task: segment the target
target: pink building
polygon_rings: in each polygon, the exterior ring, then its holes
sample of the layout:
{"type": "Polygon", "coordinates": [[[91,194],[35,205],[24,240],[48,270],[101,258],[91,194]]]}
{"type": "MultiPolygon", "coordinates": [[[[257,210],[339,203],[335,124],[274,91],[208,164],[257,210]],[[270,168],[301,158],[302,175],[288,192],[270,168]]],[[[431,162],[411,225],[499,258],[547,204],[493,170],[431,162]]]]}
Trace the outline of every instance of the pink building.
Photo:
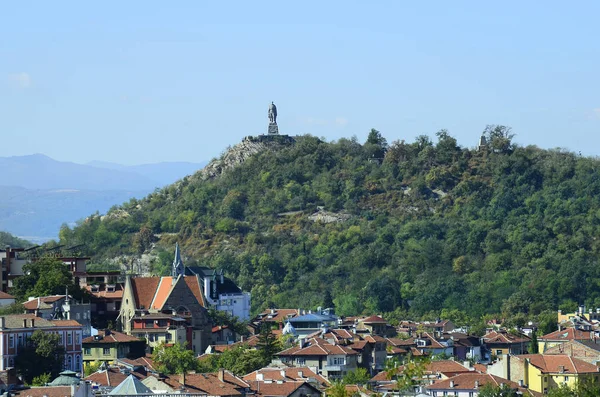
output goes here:
{"type": "Polygon", "coordinates": [[[0,371],[4,371],[14,366],[14,361],[19,352],[19,350],[26,342],[27,338],[31,336],[36,330],[41,330],[45,332],[54,333],[59,335],[61,344],[65,350],[64,368],[77,372],[82,372],[82,325],[74,320],[48,320],[38,317],[33,314],[23,314],[21,315],[9,315],[0,317],[0,371]]]}

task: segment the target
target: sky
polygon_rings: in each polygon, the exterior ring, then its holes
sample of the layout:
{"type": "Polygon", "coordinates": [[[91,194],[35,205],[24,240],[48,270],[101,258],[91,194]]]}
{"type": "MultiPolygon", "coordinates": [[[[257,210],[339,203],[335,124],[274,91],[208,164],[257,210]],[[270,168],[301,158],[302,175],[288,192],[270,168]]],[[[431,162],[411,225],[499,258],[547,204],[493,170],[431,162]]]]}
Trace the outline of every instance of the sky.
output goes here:
{"type": "Polygon", "coordinates": [[[516,143],[547,148],[559,147],[591,156],[600,155],[600,41],[597,34],[600,2],[446,1],[413,2],[395,1],[166,1],[87,1],[0,2],[0,136],[3,156],[43,153],[58,160],[83,163],[94,160],[133,164],[173,161],[206,162],[247,136],[267,133],[267,107],[272,100],[277,105],[280,134],[310,134],[330,140],[354,136],[363,141],[371,128],[379,129],[389,142],[402,139],[409,141],[422,134],[433,136],[444,127],[465,147],[474,147],[487,123],[512,126],[516,143]]]}

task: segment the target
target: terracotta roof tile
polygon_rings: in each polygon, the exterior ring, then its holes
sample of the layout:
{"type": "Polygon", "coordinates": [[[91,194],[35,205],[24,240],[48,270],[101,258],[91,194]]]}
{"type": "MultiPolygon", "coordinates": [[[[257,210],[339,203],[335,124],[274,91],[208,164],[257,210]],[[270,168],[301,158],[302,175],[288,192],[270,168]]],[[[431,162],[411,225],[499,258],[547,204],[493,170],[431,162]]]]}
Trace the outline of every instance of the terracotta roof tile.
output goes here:
{"type": "MultiPolygon", "coordinates": [[[[113,367],[106,370],[96,372],[84,378],[84,380],[90,381],[94,384],[107,387],[116,387],[127,378],[130,374],[121,373],[119,369],[113,367]]],[[[140,380],[143,380],[146,376],[134,371],[129,373],[134,376],[140,380]]]]}
{"type": "Polygon", "coordinates": [[[172,290],[173,286],[173,278],[169,276],[167,277],[161,277],[153,299],[150,305],[149,309],[159,309],[159,311],[163,307],[165,302],[169,296],[172,290]]]}
{"type": "Polygon", "coordinates": [[[599,369],[597,366],[576,358],[565,355],[528,354],[526,355],[521,355],[515,356],[519,359],[529,359],[530,363],[544,373],[568,373],[572,374],[579,373],[598,373],[599,369]]]}
{"type": "Polygon", "coordinates": [[[88,338],[83,339],[82,343],[85,344],[96,343],[94,344],[101,343],[107,344],[114,343],[139,342],[140,342],[140,339],[120,332],[115,331],[111,331],[107,336],[105,331],[99,331],[98,335],[102,336],[102,339],[97,340],[94,336],[86,337],[88,338]]]}
{"type": "Polygon", "coordinates": [[[202,286],[200,279],[199,281],[199,276],[186,276],[184,279],[187,285],[190,289],[198,301],[201,306],[206,307],[206,304],[204,298],[202,286]]]}
{"type": "Polygon", "coordinates": [[[5,292],[1,291],[0,292],[0,299],[15,299],[15,297],[5,292]]]}
{"type": "Polygon", "coordinates": [[[543,336],[538,339],[542,341],[553,340],[559,340],[563,341],[570,340],[589,340],[593,339],[593,333],[589,331],[584,331],[577,329],[572,328],[568,328],[563,330],[558,330],[543,336]]]}
{"type": "Polygon", "coordinates": [[[361,322],[365,324],[373,324],[377,323],[380,324],[387,324],[387,321],[381,317],[376,315],[372,315],[364,319],[358,320],[361,322]]]}
{"type": "Polygon", "coordinates": [[[254,381],[250,383],[251,390],[254,390],[257,396],[282,397],[287,397],[293,393],[302,386],[306,385],[314,389],[318,393],[318,389],[306,382],[302,381],[291,381],[269,382],[260,382],[254,381]]]}
{"type": "Polygon", "coordinates": [[[301,349],[298,345],[276,354],[279,356],[287,356],[291,355],[300,356],[316,356],[339,355],[355,355],[359,353],[345,346],[335,345],[331,344],[320,338],[312,338],[307,343],[309,345],[301,349]]]}
{"type": "Polygon", "coordinates": [[[71,397],[71,386],[47,386],[45,387],[34,387],[27,389],[16,391],[11,391],[11,395],[23,397],[71,397]]]}
{"type": "Polygon", "coordinates": [[[28,310],[33,310],[38,309],[41,305],[39,304],[50,304],[65,298],[65,295],[58,295],[54,296],[49,296],[31,299],[24,303],[23,304],[24,308],[28,310]]]}
{"type": "Polygon", "coordinates": [[[268,309],[263,311],[259,316],[263,322],[282,322],[289,318],[298,317],[298,309],[268,309]]]}
{"type": "Polygon", "coordinates": [[[496,344],[509,344],[528,343],[531,339],[524,335],[514,335],[507,332],[492,331],[483,336],[484,343],[493,345],[496,344]]]}
{"type": "Polygon", "coordinates": [[[139,277],[137,278],[132,278],[131,283],[135,300],[138,308],[139,309],[143,307],[145,309],[149,309],[160,281],[160,277],[139,277]]]}
{"type": "Polygon", "coordinates": [[[430,390],[475,390],[477,381],[478,388],[487,384],[491,384],[498,387],[500,384],[504,384],[513,389],[521,389],[517,383],[491,374],[466,373],[454,376],[448,379],[438,381],[433,384],[425,387],[430,390]],[[450,387],[452,381],[454,387],[450,387]]]}
{"type": "Polygon", "coordinates": [[[280,380],[305,381],[309,378],[314,378],[318,383],[320,388],[328,387],[330,384],[328,380],[322,376],[316,373],[308,367],[285,367],[283,368],[263,368],[246,375],[243,377],[244,381],[250,382],[251,381],[256,381],[257,374],[262,374],[264,380],[269,380],[276,381],[280,380]]]}

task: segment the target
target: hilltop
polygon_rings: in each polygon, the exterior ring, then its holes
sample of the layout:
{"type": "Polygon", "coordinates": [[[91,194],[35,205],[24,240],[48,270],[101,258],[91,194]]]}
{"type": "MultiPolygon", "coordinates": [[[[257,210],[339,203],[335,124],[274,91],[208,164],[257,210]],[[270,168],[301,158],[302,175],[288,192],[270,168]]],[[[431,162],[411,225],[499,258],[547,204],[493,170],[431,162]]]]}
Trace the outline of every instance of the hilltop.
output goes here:
{"type": "Polygon", "coordinates": [[[250,150],[246,141],[228,150],[201,171],[138,200],[134,199],[110,210],[106,216],[91,216],[74,228],[61,228],[61,243],[70,244],[85,242],[96,263],[109,265],[110,259],[124,254],[129,262],[144,254],[148,272],[162,273],[168,270],[175,241],[180,241],[187,265],[200,264],[224,269],[244,290],[253,292],[253,312],[267,306],[292,307],[329,306],[333,303],[340,315],[364,312],[392,313],[391,317],[433,315],[444,309],[457,309],[473,317],[491,313],[524,313],[533,315],[559,308],[572,308],[577,302],[600,307],[600,270],[597,259],[600,248],[600,190],[599,161],[564,151],[514,146],[509,129],[493,125],[485,130],[487,144],[477,150],[462,147],[445,131],[438,132],[435,144],[426,135],[409,144],[399,140],[390,144],[374,129],[365,144],[350,138],[328,143],[311,136],[296,137],[295,143],[259,143],[250,150]]]}

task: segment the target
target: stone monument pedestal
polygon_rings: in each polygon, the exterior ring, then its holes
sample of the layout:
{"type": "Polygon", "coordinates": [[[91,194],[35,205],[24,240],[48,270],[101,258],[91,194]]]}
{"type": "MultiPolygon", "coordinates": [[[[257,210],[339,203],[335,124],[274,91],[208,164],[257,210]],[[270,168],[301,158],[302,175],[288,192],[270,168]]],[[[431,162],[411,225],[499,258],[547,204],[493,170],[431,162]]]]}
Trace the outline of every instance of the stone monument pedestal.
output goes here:
{"type": "Polygon", "coordinates": [[[279,133],[277,124],[273,122],[270,122],[268,128],[268,135],[278,135],[279,133]]]}

